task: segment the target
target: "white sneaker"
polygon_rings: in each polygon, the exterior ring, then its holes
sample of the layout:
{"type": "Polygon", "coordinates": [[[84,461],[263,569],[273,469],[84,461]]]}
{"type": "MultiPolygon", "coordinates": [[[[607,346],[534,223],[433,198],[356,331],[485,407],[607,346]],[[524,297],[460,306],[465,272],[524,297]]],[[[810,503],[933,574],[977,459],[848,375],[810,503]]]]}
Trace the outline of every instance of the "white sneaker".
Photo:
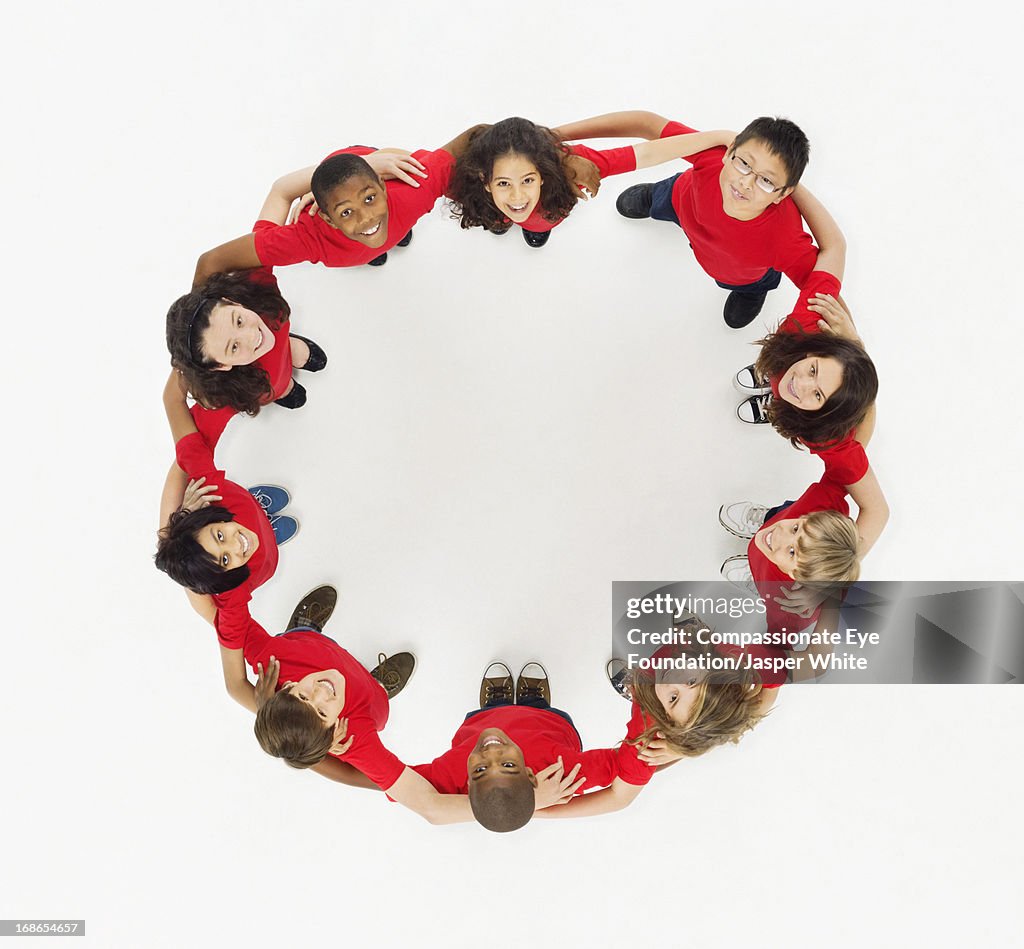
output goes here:
{"type": "Polygon", "coordinates": [[[760,596],[753,581],[748,559],[746,555],[734,555],[725,560],[720,569],[721,576],[735,587],[755,597],[760,596]]]}
{"type": "Polygon", "coordinates": [[[728,531],[738,537],[747,540],[752,539],[758,530],[763,526],[768,507],[747,501],[741,501],[720,507],[719,514],[720,524],[728,531]]]}
{"type": "Polygon", "coordinates": [[[767,412],[768,406],[772,398],[770,390],[766,393],[746,399],[737,407],[736,414],[741,421],[751,424],[766,424],[770,422],[767,412]]]}
{"type": "Polygon", "coordinates": [[[733,379],[733,386],[737,391],[746,396],[760,395],[771,392],[770,383],[762,379],[755,371],[755,366],[751,364],[738,371],[733,379]]]}

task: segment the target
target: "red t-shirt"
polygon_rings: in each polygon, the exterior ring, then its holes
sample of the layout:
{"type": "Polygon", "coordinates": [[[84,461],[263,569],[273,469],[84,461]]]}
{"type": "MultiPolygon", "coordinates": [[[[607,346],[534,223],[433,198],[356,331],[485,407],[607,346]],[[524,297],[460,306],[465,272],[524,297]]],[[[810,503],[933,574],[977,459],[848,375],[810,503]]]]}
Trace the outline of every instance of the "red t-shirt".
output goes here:
{"type": "Polygon", "coordinates": [[[190,433],[176,443],[176,461],[191,479],[206,477],[206,485],[216,485],[222,500],[214,503],[229,510],[241,525],[255,532],[260,540],[258,548],[246,564],[250,572],[249,578],[238,587],[212,597],[217,609],[214,625],[221,645],[230,649],[242,648],[247,633],[253,621],[248,606],[253,591],[273,575],[278,565],[278,549],[271,525],[261,506],[246,489],[228,480],[224,472],[216,468],[211,449],[198,433],[190,433]]]}
{"type": "Polygon", "coordinates": [[[573,726],[559,715],[543,709],[512,705],[482,711],[463,722],[453,738],[451,749],[428,764],[417,765],[412,767],[441,793],[468,793],[467,759],[483,730],[494,727],[502,729],[521,749],[526,765],[536,773],[562,758],[566,773],[581,762],[581,773],[587,780],[579,791],[609,786],[617,775],[617,753],[611,749],[600,749],[583,752],[579,737],[573,726]]]}
{"type": "MultiPolygon", "coordinates": [[[[266,321],[274,336],[274,347],[256,360],[255,365],[267,372],[272,390],[270,397],[264,398],[264,405],[282,396],[292,380],[292,369],[289,337],[290,319],[283,320],[278,328],[274,329],[272,320],[266,321]]],[[[238,411],[229,405],[216,409],[207,409],[197,404],[191,407],[192,416],[198,430],[211,449],[215,448],[228,422],[238,411]]],[[[277,282],[270,268],[258,268],[249,272],[248,279],[255,283],[260,283],[277,287],[277,282]]]]}
{"type": "MultiPolygon", "coordinates": [[[[636,170],[636,158],[633,146],[619,147],[609,149],[597,150],[584,145],[573,144],[568,146],[570,152],[592,161],[598,168],[602,180],[609,176],[636,170]]],[[[531,232],[547,232],[562,222],[563,218],[553,222],[543,217],[543,209],[538,205],[526,220],[518,225],[531,232]]]]}
{"type": "MultiPolygon", "coordinates": [[[[711,277],[725,284],[740,286],[755,282],[763,277],[769,268],[785,273],[797,287],[802,287],[817,260],[817,249],[804,229],[800,214],[790,197],[769,206],[757,217],[749,221],[739,221],[727,215],[723,208],[720,175],[727,148],[718,146],[685,158],[694,166],[678,176],[673,187],[672,202],[679,221],[689,240],[699,264],[711,277]]],[[[695,130],[671,120],[661,132],[661,138],[690,133],[695,130]]]]}
{"type": "Polygon", "coordinates": [[[336,669],[345,678],[345,702],[339,717],[348,719],[348,736],[355,738],[348,753],[336,757],[352,765],[385,790],[398,780],[405,768],[405,764],[383,746],[378,733],[386,726],[389,714],[389,704],[386,691],[354,657],[329,637],[311,630],[299,630],[272,637],[258,624],[254,622],[249,626],[244,645],[244,658],[255,673],[258,662],[268,667],[270,655],[276,656],[280,664],[278,690],[287,682],[298,682],[307,675],[327,669],[336,669]]]}
{"type": "MultiPolygon", "coordinates": [[[[830,445],[814,444],[801,440],[806,447],[821,458],[825,466],[825,477],[842,485],[853,485],[864,477],[870,464],[863,445],[856,439],[852,430],[842,440],[830,445]]],[[[817,292],[838,297],[842,284],[833,274],[815,270],[801,289],[795,309],[780,326],[780,331],[814,334],[821,333],[818,326],[819,314],[809,309],[808,304],[817,292]]],[[[780,380],[777,376],[770,381],[774,398],[779,398],[778,384],[780,380]]]]}
{"type": "MultiPolygon", "coordinates": [[[[330,267],[345,267],[366,264],[396,245],[412,228],[418,219],[431,210],[435,202],[447,189],[454,159],[448,152],[440,149],[433,151],[419,150],[412,155],[425,166],[428,177],[422,180],[418,188],[396,180],[384,181],[388,212],[388,238],[380,248],[371,248],[348,237],[316,215],[301,214],[295,223],[285,226],[261,219],[254,224],[255,250],[258,258],[264,266],[288,265],[304,261],[322,263],[330,267]]],[[[332,153],[328,157],[343,153],[363,155],[373,153],[374,149],[363,147],[349,147],[332,153]]]]}
{"type": "MultiPolygon", "coordinates": [[[[779,584],[790,584],[793,580],[761,552],[752,537],[748,545],[747,556],[753,580],[766,606],[766,618],[769,631],[776,632],[784,627],[792,633],[816,622],[820,609],[808,620],[786,612],[773,599],[779,594],[779,584]]],[[[765,522],[764,526],[769,526],[781,520],[794,519],[820,511],[833,510],[845,515],[849,514],[845,486],[826,478],[809,487],[797,501],[765,522]]],[[[762,647],[770,651],[772,647],[762,647]]]]}
{"type": "MultiPolygon", "coordinates": [[[[618,776],[626,783],[636,786],[644,786],[650,781],[656,770],[639,759],[638,754],[640,747],[623,741],[618,748],[617,755],[618,776]]],[[[654,723],[646,716],[638,703],[635,700],[632,704],[631,717],[627,726],[626,739],[635,739],[654,723]]]]}

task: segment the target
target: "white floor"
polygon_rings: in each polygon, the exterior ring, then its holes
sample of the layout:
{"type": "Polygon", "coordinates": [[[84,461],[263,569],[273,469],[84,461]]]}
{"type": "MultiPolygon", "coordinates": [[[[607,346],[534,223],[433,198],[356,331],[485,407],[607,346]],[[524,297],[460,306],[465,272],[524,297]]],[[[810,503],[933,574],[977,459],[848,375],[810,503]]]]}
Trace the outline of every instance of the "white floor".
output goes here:
{"type": "MultiPolygon", "coordinates": [[[[1020,292],[1021,137],[1016,47],[1022,15],[983,1],[951,16],[930,5],[630,5],[396,5],[179,3],[162,16],[119,2],[100,10],[64,3],[9,16],[3,73],[10,138],[1,158],[10,193],[5,259],[14,344],[5,483],[8,575],[1,703],[7,756],[0,805],[5,821],[0,917],[85,919],[92,946],[256,946],[358,938],[376,945],[459,946],[520,938],[605,946],[645,938],[670,945],[1006,945],[1018,889],[1021,690],[1012,687],[786,688],[772,717],[741,743],[662,774],[628,811],[592,822],[541,822],[501,839],[472,826],[433,828],[384,799],[290,771],[258,750],[248,716],[223,694],[215,638],[151,564],[158,495],[173,450],[161,409],[164,314],[206,248],[247,231],[273,178],[351,142],[434,148],[468,125],[517,113],[550,125],[613,109],[650,108],[702,128],[740,127],[759,113],[788,114],[810,134],[814,155],[805,179],[843,225],[850,249],[844,292],[880,371],[879,427],[870,452],[894,514],[864,569],[869,579],[1020,580],[1020,292]]],[[[379,650],[414,649],[421,663],[385,734],[390,747],[412,764],[444,751],[490,659],[546,661],[557,704],[573,712],[588,746],[618,741],[628,709],[605,685],[612,579],[703,579],[740,546],[717,526],[718,504],[744,497],[776,503],[818,478],[819,462],[735,421],[729,375],[748,360],[761,327],[729,332],[719,317],[724,295],[698,268],[677,229],[618,218],[613,197],[643,174],[613,179],[537,252],[512,236],[463,233],[437,209],[382,269],[331,271],[306,265],[279,272],[297,330],[320,341],[331,358],[297,414],[273,407],[228,429],[219,458],[238,481],[286,483],[303,528],[254,602],[255,616],[279,629],[297,598],[319,581],[335,582],[343,599],[327,631],[369,664],[379,650]]],[[[764,324],[787,313],[797,293],[789,283],[769,298],[764,324]]]]}

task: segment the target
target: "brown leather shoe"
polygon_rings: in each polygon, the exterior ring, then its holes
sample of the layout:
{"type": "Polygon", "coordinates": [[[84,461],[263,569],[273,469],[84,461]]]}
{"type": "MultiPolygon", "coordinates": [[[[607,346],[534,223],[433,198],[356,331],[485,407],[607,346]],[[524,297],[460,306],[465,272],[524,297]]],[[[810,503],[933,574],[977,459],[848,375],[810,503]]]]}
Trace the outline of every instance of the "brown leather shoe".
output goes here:
{"type": "Polygon", "coordinates": [[[514,689],[513,678],[510,668],[503,662],[498,661],[490,664],[485,671],[480,687],[479,700],[480,708],[485,708],[514,703],[514,689]]]}
{"type": "Polygon", "coordinates": [[[399,694],[407,684],[414,670],[416,662],[414,655],[408,652],[399,652],[389,657],[381,652],[378,657],[378,664],[370,673],[384,688],[390,700],[399,694]]]}
{"type": "Polygon", "coordinates": [[[294,609],[288,623],[287,630],[302,626],[312,627],[321,633],[332,614],[337,603],[338,596],[337,591],[332,585],[326,584],[318,587],[306,594],[294,609]]]}
{"type": "Polygon", "coordinates": [[[516,704],[523,704],[523,699],[539,699],[550,706],[550,688],[546,670],[539,662],[531,661],[524,665],[517,678],[515,696],[516,704]]]}

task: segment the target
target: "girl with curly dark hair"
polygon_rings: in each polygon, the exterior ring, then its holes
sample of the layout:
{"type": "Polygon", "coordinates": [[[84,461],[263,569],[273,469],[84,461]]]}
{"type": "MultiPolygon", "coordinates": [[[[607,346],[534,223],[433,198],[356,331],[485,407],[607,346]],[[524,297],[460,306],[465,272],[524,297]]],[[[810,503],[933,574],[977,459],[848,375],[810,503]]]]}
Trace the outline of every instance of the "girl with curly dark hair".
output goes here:
{"type": "Polygon", "coordinates": [[[496,234],[505,234],[513,224],[520,226],[528,246],[541,248],[547,241],[551,230],[568,216],[585,192],[596,194],[602,178],[661,163],[730,140],[734,133],[720,132],[695,133],[631,146],[600,150],[581,145],[563,143],[556,132],[519,117],[505,119],[476,133],[455,164],[447,193],[452,212],[464,228],[480,226],[496,234]]]}
{"type": "Polygon", "coordinates": [[[198,407],[192,412],[198,427],[210,445],[214,446],[228,420],[238,412],[256,415],[262,406],[272,401],[287,408],[300,408],[306,401],[305,388],[292,379],[293,368],[316,372],[326,367],[326,355],[316,343],[290,332],[290,308],[278,290],[276,278],[269,268],[211,275],[203,284],[177,300],[167,312],[166,339],[174,368],[180,371],[198,407]]]}

